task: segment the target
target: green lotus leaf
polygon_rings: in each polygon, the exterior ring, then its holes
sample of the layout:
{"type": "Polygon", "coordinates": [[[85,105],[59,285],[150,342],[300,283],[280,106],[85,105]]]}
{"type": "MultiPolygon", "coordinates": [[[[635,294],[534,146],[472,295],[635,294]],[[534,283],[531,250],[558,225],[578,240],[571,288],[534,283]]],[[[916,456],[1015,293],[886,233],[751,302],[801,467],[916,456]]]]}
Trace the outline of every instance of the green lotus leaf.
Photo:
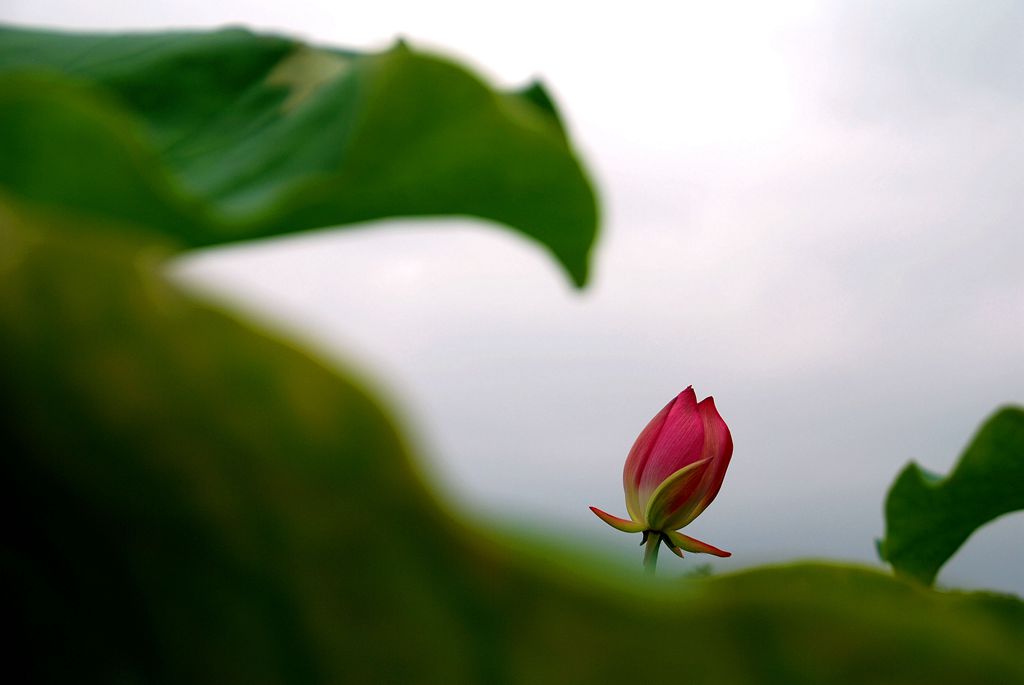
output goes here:
{"type": "Polygon", "coordinates": [[[1003,683],[1024,681],[1024,604],[1011,597],[936,592],[874,570],[819,564],[765,568],[680,583],[621,571],[600,556],[488,532],[441,505],[420,477],[415,457],[376,398],[354,375],[173,286],[162,272],[168,247],[99,221],[26,209],[9,201],[0,205],[0,467],[6,535],[0,539],[9,620],[17,629],[19,647],[8,656],[9,672],[31,673],[31,682],[260,683],[588,683],[659,682],[684,678],[687,683],[1003,683]]]}
{"type": "Polygon", "coordinates": [[[890,489],[885,503],[886,537],[878,543],[880,556],[893,565],[897,572],[931,585],[941,568],[977,529],[1003,515],[1024,509],[1024,410],[1016,407],[1005,407],[997,412],[984,423],[950,474],[944,478],[924,470],[912,462],[903,469],[890,489]]]}
{"type": "Polygon", "coordinates": [[[595,192],[571,147],[548,94],[539,83],[519,93],[499,92],[457,64],[398,45],[382,53],[366,54],[322,48],[241,30],[139,34],[69,34],[0,27],[0,188],[10,195],[43,206],[73,209],[84,216],[112,219],[137,231],[166,236],[182,247],[207,246],[389,217],[467,215],[502,223],[546,247],[564,266],[578,286],[586,280],[589,254],[597,232],[595,192]]]}

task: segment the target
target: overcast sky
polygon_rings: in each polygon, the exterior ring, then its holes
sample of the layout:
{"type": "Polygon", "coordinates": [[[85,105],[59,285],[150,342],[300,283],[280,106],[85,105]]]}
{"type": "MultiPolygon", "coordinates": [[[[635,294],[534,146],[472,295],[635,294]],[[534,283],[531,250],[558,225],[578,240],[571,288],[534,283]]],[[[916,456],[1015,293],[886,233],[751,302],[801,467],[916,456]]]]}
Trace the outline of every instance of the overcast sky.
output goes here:
{"type": "MultiPolygon", "coordinates": [[[[274,3],[3,0],[2,21],[80,28],[201,27],[237,23],[348,47],[379,49],[401,34],[415,44],[467,60],[498,84],[519,85],[538,75],[550,86],[601,192],[605,219],[591,287],[577,294],[541,250],[501,229],[471,221],[390,222],[365,230],[325,232],[193,256],[177,267],[182,277],[315,344],[324,354],[359,365],[374,380],[423,446],[431,478],[467,509],[633,555],[636,542],[592,518],[588,504],[624,515],[620,468],[636,434],[673,394],[692,383],[701,397],[711,393],[734,434],[736,453],[720,497],[686,532],[734,552],[718,569],[805,556],[877,562],[872,541],[883,532],[882,499],[897,471],[911,458],[946,473],[982,419],[1003,403],[1024,403],[1024,232],[1024,2],[636,2],[628,9],[567,3],[373,2],[302,0],[274,3]]],[[[943,572],[942,583],[1024,592],[1024,515],[1016,513],[981,530],[943,572]]]]}

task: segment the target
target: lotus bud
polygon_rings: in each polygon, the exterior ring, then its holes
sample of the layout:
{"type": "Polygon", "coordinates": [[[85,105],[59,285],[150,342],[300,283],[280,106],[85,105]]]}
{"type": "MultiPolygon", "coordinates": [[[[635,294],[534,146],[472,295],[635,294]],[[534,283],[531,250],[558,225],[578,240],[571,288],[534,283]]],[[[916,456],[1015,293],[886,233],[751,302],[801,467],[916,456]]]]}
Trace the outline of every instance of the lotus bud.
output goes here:
{"type": "Polygon", "coordinates": [[[689,387],[669,402],[648,424],[635,442],[626,460],[623,475],[626,508],[630,519],[619,518],[591,506],[592,511],[610,526],[624,532],[643,533],[643,544],[648,544],[644,563],[653,571],[658,546],[663,542],[680,557],[683,551],[729,557],[730,553],[678,532],[702,513],[719,493],[733,450],[730,431],[716,409],[713,398],[709,397],[698,403],[693,388],[689,387]]]}

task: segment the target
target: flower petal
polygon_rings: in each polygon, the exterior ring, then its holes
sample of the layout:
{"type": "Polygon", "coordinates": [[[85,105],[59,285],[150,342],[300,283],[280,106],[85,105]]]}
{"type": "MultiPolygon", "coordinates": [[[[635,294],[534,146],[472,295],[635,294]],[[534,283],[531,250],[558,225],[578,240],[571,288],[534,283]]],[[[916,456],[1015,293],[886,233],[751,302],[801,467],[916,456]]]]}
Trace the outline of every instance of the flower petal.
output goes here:
{"type": "Polygon", "coordinates": [[[707,508],[719,492],[733,452],[733,444],[729,428],[717,411],[713,398],[709,396],[699,403],[698,407],[704,426],[704,440],[703,457],[712,459],[712,465],[708,470],[699,489],[699,500],[688,516],[673,528],[680,528],[688,524],[707,508]]]}
{"type": "Polygon", "coordinates": [[[683,467],[664,480],[651,496],[644,515],[644,520],[648,528],[655,530],[668,530],[681,527],[673,523],[680,515],[687,516],[690,510],[695,504],[694,496],[700,486],[711,463],[711,459],[705,459],[683,467]]]}
{"type": "Polygon", "coordinates": [[[643,524],[633,521],[616,517],[605,512],[595,507],[591,506],[591,511],[607,524],[616,529],[624,532],[631,533],[643,532],[644,528],[643,524]]]}
{"type": "Polygon", "coordinates": [[[660,435],[667,417],[678,399],[678,395],[670,401],[645,427],[635,441],[627,457],[623,472],[623,483],[625,494],[627,511],[634,520],[641,520],[643,512],[639,496],[640,480],[647,462],[660,435]]]}
{"type": "Polygon", "coordinates": [[[691,386],[677,396],[671,404],[650,449],[639,479],[638,496],[638,509],[642,511],[646,510],[650,498],[663,481],[684,467],[701,459],[704,440],[704,424],[697,407],[696,396],[691,386]]]}
{"type": "Polygon", "coordinates": [[[666,534],[672,544],[686,551],[694,553],[705,553],[720,557],[730,557],[731,553],[717,548],[691,537],[682,534],[677,531],[667,531],[666,534]]]}

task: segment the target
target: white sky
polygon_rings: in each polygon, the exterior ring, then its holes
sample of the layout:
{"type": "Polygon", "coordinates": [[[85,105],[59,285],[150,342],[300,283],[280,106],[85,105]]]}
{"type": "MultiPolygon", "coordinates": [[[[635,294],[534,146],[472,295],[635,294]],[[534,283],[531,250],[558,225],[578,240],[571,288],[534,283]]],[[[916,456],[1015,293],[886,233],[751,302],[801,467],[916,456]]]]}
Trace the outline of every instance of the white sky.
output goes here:
{"type": "MultiPolygon", "coordinates": [[[[506,232],[469,221],[391,222],[368,231],[326,232],[199,255],[181,266],[183,276],[316,344],[325,354],[364,366],[425,446],[433,478],[468,509],[636,555],[635,540],[605,527],[586,510],[590,504],[623,514],[620,468],[634,436],[670,397],[692,382],[701,397],[712,393],[735,438],[736,453],[720,497],[686,532],[735,552],[719,569],[802,556],[875,561],[873,539],[881,534],[884,491],[908,458],[945,473],[982,419],[1003,403],[1024,403],[1024,238],[1019,225],[1024,212],[1024,4],[1013,2],[639,2],[625,9],[568,3],[373,2],[295,0],[286,3],[3,0],[0,21],[83,28],[201,27],[237,23],[348,47],[380,49],[397,36],[469,61],[497,83],[517,86],[538,74],[551,87],[602,193],[606,219],[590,289],[577,295],[542,251],[506,232]]],[[[987,527],[972,539],[939,578],[948,584],[1024,591],[1024,515],[1015,514],[987,527]]]]}

